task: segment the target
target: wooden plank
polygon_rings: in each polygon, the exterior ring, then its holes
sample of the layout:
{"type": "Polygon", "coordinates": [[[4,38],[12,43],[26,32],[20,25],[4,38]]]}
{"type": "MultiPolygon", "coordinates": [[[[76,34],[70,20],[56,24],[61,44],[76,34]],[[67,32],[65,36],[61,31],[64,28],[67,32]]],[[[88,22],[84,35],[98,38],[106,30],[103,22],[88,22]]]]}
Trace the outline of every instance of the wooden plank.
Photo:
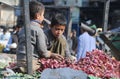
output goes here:
{"type": "Polygon", "coordinates": [[[30,18],[29,13],[30,15],[29,10],[29,0],[23,0],[23,7],[24,13],[24,17],[25,25],[24,23],[25,27],[25,31],[26,45],[26,52],[27,66],[27,73],[31,75],[32,73],[33,75],[32,66],[32,51],[31,53],[32,49],[31,44],[31,39],[30,26],[30,18]]]}
{"type": "Polygon", "coordinates": [[[103,27],[104,32],[106,32],[108,27],[108,19],[110,6],[110,0],[106,0],[104,4],[104,18],[103,23],[104,29],[103,27]]]}

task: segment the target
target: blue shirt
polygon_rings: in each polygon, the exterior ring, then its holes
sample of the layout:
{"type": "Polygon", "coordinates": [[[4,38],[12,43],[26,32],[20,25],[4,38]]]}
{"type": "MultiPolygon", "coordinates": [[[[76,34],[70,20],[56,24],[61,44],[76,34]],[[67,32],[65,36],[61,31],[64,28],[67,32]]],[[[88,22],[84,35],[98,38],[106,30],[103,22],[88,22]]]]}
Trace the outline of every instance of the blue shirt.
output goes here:
{"type": "Polygon", "coordinates": [[[4,33],[6,34],[2,33],[0,36],[0,44],[4,45],[5,47],[8,42],[11,36],[12,35],[8,32],[4,33]]]}
{"type": "Polygon", "coordinates": [[[8,41],[11,35],[9,32],[6,32],[4,35],[4,33],[0,35],[0,40],[4,41],[8,41]]]}
{"type": "Polygon", "coordinates": [[[81,57],[82,58],[86,57],[86,52],[89,51],[93,51],[91,50],[96,49],[96,39],[92,36],[91,36],[86,32],[83,33],[83,34],[79,36],[78,41],[77,54],[77,59],[78,61],[81,57]]]}
{"type": "Polygon", "coordinates": [[[9,47],[12,43],[12,37],[10,37],[7,44],[6,45],[5,49],[3,50],[6,51],[10,51],[10,48],[9,47]]]}

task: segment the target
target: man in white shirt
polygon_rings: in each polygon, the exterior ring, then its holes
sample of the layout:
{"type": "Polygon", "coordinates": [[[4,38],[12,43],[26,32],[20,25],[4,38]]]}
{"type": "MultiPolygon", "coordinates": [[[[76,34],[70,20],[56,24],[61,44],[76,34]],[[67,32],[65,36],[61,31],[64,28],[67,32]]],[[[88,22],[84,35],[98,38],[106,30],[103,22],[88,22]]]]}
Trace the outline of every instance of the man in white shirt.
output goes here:
{"type": "Polygon", "coordinates": [[[78,62],[81,58],[85,58],[86,57],[86,53],[93,50],[94,49],[96,49],[96,39],[92,36],[89,34],[89,28],[91,30],[93,30],[89,27],[87,25],[85,29],[83,24],[83,27],[81,24],[81,34],[78,39],[78,43],[77,52],[77,60],[78,62]]]}

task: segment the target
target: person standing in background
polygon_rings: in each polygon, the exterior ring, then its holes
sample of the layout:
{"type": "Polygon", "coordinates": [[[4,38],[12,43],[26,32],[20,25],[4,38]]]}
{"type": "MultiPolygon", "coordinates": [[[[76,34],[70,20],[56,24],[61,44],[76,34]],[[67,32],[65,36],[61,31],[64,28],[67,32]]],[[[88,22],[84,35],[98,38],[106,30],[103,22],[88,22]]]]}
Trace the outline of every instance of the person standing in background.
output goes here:
{"type": "MultiPolygon", "coordinates": [[[[81,58],[85,58],[86,57],[86,53],[92,51],[94,49],[96,49],[96,41],[94,37],[90,35],[93,35],[93,33],[89,32],[89,30],[85,28],[84,28],[83,24],[80,24],[81,26],[80,30],[81,28],[81,34],[78,39],[78,43],[77,52],[77,60],[78,62],[81,58]]],[[[91,27],[87,26],[85,27],[89,28],[91,27]]],[[[94,32],[94,34],[95,34],[95,33],[94,32]]]]}
{"type": "Polygon", "coordinates": [[[8,30],[8,28],[4,27],[3,30],[3,32],[0,36],[0,44],[4,46],[5,47],[9,40],[11,36],[11,34],[8,30]]]}
{"type": "Polygon", "coordinates": [[[6,46],[3,50],[3,52],[8,53],[10,53],[15,54],[17,49],[18,41],[18,33],[21,29],[23,25],[21,24],[23,23],[18,23],[17,25],[13,27],[13,32],[11,33],[11,37],[10,37],[8,42],[6,46]]]}
{"type": "Polygon", "coordinates": [[[74,53],[72,49],[73,44],[72,35],[73,37],[73,32],[71,31],[67,39],[67,41],[71,55],[73,55],[73,53],[74,53]]]}
{"type": "Polygon", "coordinates": [[[72,31],[72,35],[71,40],[72,38],[72,44],[73,42],[72,47],[73,54],[75,57],[76,53],[75,53],[77,48],[78,42],[78,37],[76,35],[76,30],[74,28],[72,31]]]}

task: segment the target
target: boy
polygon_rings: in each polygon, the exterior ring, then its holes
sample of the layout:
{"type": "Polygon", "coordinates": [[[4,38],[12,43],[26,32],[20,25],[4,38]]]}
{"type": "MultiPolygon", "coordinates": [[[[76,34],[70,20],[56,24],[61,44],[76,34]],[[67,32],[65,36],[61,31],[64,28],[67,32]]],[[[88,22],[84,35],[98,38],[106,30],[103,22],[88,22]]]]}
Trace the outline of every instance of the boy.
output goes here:
{"type": "MultiPolygon", "coordinates": [[[[44,18],[44,12],[45,10],[44,5],[39,2],[35,1],[31,1],[29,5],[30,13],[30,18],[31,22],[30,23],[31,37],[31,41],[32,51],[31,51],[33,54],[33,59],[32,57],[33,61],[32,61],[33,63],[31,64],[35,65],[33,67],[33,71],[34,71],[39,68],[40,64],[39,66],[38,63],[39,65],[38,60],[41,56],[42,57],[48,58],[53,57],[57,59],[61,59],[64,58],[60,55],[53,53],[52,52],[47,50],[47,47],[45,41],[45,36],[41,24],[44,18]]],[[[25,68],[26,66],[26,55],[25,38],[24,28],[22,28],[21,31],[20,31],[18,36],[19,40],[18,46],[17,57],[17,63],[18,67],[21,67],[21,71],[23,68],[23,72],[26,72],[25,68]]]]}
{"type": "Polygon", "coordinates": [[[65,30],[67,22],[66,23],[66,18],[61,14],[57,13],[54,17],[52,17],[50,28],[50,29],[45,31],[46,36],[47,46],[48,50],[49,50],[56,53],[61,55],[65,57],[70,57],[70,54],[66,39],[64,35],[63,34],[65,30]]]}

